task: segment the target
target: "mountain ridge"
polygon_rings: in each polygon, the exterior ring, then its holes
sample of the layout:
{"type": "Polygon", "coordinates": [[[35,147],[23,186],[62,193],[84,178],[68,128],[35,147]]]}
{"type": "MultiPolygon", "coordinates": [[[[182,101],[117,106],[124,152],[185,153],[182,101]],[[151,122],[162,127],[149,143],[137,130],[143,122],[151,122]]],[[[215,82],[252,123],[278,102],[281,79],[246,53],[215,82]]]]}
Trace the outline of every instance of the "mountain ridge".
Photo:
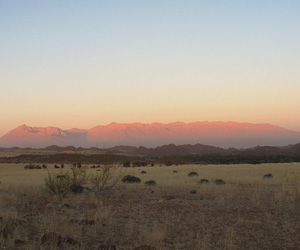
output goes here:
{"type": "Polygon", "coordinates": [[[274,146],[292,144],[300,141],[300,133],[295,131],[289,130],[279,126],[266,123],[257,123],[219,122],[198,121],[187,123],[182,122],[162,123],[155,122],[146,124],[142,123],[119,123],[113,122],[107,125],[98,125],[88,129],[73,128],[64,130],[60,128],[51,126],[45,127],[33,127],[23,124],[3,135],[0,139],[0,147],[30,147],[39,148],[52,145],[82,147],[111,147],[119,145],[156,147],[168,144],[202,144],[223,147],[236,147],[241,148],[245,147],[262,146],[274,146]]]}

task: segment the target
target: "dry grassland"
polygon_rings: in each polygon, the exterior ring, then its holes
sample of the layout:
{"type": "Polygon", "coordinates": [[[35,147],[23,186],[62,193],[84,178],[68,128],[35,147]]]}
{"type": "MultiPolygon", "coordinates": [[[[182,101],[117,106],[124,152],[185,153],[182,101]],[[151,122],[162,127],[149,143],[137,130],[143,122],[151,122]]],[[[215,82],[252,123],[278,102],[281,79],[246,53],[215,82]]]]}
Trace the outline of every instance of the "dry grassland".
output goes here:
{"type": "MultiPolygon", "coordinates": [[[[58,170],[48,163],[48,169],[24,169],[24,164],[0,164],[0,249],[87,249],[235,249],[300,249],[300,164],[296,163],[283,164],[237,165],[201,165],[161,166],[134,168],[119,168],[122,172],[122,176],[130,174],[138,177],[143,181],[138,184],[119,184],[113,188],[96,194],[87,190],[79,194],[71,194],[60,199],[45,190],[44,179],[50,173],[61,174],[69,170],[70,166],[58,170]],[[155,179],[157,186],[145,186],[143,182],[155,179]],[[212,182],[216,179],[224,179],[226,185],[217,185],[212,182]],[[272,173],[275,178],[263,179],[264,174],[272,173]],[[198,184],[200,179],[208,179],[210,184],[198,184]],[[189,177],[188,172],[197,172],[199,176],[189,177]],[[147,171],[146,175],[140,172],[147,171]]],[[[87,165],[84,169],[88,175],[98,172],[87,165]]]]}

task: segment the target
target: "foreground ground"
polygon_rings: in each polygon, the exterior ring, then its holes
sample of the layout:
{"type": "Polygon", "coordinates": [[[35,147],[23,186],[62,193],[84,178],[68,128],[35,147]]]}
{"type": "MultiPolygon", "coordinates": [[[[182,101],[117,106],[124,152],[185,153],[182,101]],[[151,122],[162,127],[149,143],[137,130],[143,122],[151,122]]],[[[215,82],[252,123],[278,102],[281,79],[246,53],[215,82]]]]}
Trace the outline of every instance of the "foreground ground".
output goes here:
{"type": "MultiPolygon", "coordinates": [[[[139,249],[300,249],[300,164],[288,164],[236,165],[205,165],[160,166],[137,168],[122,168],[122,175],[132,174],[142,179],[141,184],[120,184],[109,190],[95,194],[87,190],[80,194],[71,194],[61,199],[45,190],[44,179],[49,172],[60,174],[69,170],[69,165],[62,169],[55,169],[48,164],[48,169],[24,169],[24,165],[0,165],[0,249],[139,249]],[[146,187],[143,183],[148,180],[155,180],[158,186],[146,187]],[[225,185],[213,185],[214,179],[224,179],[225,185]],[[210,184],[197,184],[203,178],[210,180],[210,184]],[[193,170],[200,175],[192,178],[187,175],[193,170]],[[275,178],[263,179],[264,174],[272,173],[275,178]],[[140,172],[147,171],[146,175],[140,172]]],[[[85,170],[90,174],[98,171],[87,166],[85,170]]]]}

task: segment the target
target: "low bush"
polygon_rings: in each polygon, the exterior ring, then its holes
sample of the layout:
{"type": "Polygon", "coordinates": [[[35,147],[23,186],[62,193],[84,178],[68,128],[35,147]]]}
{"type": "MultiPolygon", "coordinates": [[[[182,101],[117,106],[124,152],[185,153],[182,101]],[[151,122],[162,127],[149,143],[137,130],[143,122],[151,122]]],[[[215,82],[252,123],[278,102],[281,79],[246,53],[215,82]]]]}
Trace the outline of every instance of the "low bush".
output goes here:
{"type": "Polygon", "coordinates": [[[126,161],[128,162],[123,163],[123,167],[131,167],[131,165],[130,161],[126,161]]]}
{"type": "Polygon", "coordinates": [[[93,169],[97,169],[102,167],[99,165],[92,165],[91,168],[93,169]]]}
{"type": "Polygon", "coordinates": [[[122,170],[111,165],[105,165],[100,169],[98,169],[95,175],[90,176],[91,188],[95,193],[99,193],[104,190],[107,190],[112,188],[119,183],[123,174],[122,175],[122,170]]]}
{"type": "Polygon", "coordinates": [[[122,182],[127,183],[139,183],[141,182],[140,178],[134,176],[128,175],[122,178],[122,182]]]}
{"type": "Polygon", "coordinates": [[[145,171],[141,171],[141,174],[147,174],[147,172],[145,171]]]}
{"type": "Polygon", "coordinates": [[[178,173],[178,171],[174,170],[173,173],[178,173]]]}
{"type": "Polygon", "coordinates": [[[198,176],[198,173],[196,172],[190,172],[188,175],[188,176],[193,177],[194,176],[198,176]]]}
{"type": "Polygon", "coordinates": [[[79,194],[77,193],[82,193],[84,189],[83,186],[75,184],[71,186],[70,187],[71,191],[74,193],[79,194]]]}
{"type": "Polygon", "coordinates": [[[205,179],[201,179],[199,182],[199,184],[208,184],[209,182],[209,180],[205,179]]]}
{"type": "Polygon", "coordinates": [[[41,169],[43,168],[39,165],[38,165],[28,164],[30,165],[26,165],[25,164],[24,169],[41,169]]]}
{"type": "Polygon", "coordinates": [[[213,182],[217,185],[222,185],[226,184],[224,180],[220,179],[217,179],[213,182]]]}
{"type": "Polygon", "coordinates": [[[88,182],[88,178],[86,174],[86,172],[72,166],[71,171],[72,172],[67,172],[63,174],[58,175],[56,174],[51,174],[49,173],[47,177],[44,179],[45,183],[46,190],[47,190],[51,193],[58,196],[61,200],[61,198],[66,196],[67,194],[71,192],[76,193],[81,193],[83,190],[83,185],[87,183],[88,182]]]}
{"type": "Polygon", "coordinates": [[[145,184],[147,186],[155,186],[158,184],[153,180],[148,180],[150,181],[146,181],[145,184]]]}
{"type": "Polygon", "coordinates": [[[266,174],[262,177],[265,179],[268,179],[273,178],[273,175],[269,173],[270,174],[266,174]]]}

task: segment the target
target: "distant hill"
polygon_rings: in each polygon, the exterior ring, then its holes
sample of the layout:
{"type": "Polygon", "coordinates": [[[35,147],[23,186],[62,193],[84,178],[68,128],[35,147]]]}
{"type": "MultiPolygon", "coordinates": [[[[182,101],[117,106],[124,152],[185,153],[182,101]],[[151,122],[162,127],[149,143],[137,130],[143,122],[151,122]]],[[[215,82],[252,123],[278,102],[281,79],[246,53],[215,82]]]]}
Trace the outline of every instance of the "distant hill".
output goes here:
{"type": "MultiPolygon", "coordinates": [[[[258,145],[263,146],[274,146],[294,144],[300,141],[300,133],[277,126],[269,124],[259,124],[228,122],[194,122],[190,123],[177,122],[168,124],[158,123],[147,124],[137,123],[130,123],[126,124],[114,123],[105,126],[100,125],[87,130],[75,128],[69,130],[65,130],[54,127],[34,127],[22,125],[10,131],[0,138],[0,147],[25,147],[40,148],[55,145],[62,147],[69,146],[78,147],[111,148],[112,152],[115,150],[123,151],[127,148],[112,148],[118,145],[125,145],[139,147],[155,147],[171,144],[175,144],[179,145],[186,144],[201,144],[210,145],[223,148],[234,147],[239,148],[254,147],[258,145]]],[[[165,151],[164,146],[156,151],[165,151]]],[[[136,149],[143,152],[143,148],[136,149]]],[[[168,151],[172,150],[169,147],[168,151]]]]}
{"type": "Polygon", "coordinates": [[[279,147],[267,146],[260,146],[244,149],[237,149],[233,148],[225,149],[217,147],[199,144],[192,145],[188,144],[184,145],[177,145],[171,144],[153,148],[128,146],[117,146],[106,149],[100,149],[95,147],[87,148],[76,148],[72,146],[62,147],[54,145],[42,149],[22,148],[9,148],[11,149],[0,148],[0,151],[4,157],[0,157],[0,162],[44,162],[53,163],[57,162],[70,163],[74,162],[93,163],[111,163],[116,162],[123,163],[127,161],[135,162],[160,163],[177,163],[175,164],[188,163],[215,164],[228,164],[249,163],[253,164],[277,162],[300,162],[300,143],[297,144],[279,147]]]}

